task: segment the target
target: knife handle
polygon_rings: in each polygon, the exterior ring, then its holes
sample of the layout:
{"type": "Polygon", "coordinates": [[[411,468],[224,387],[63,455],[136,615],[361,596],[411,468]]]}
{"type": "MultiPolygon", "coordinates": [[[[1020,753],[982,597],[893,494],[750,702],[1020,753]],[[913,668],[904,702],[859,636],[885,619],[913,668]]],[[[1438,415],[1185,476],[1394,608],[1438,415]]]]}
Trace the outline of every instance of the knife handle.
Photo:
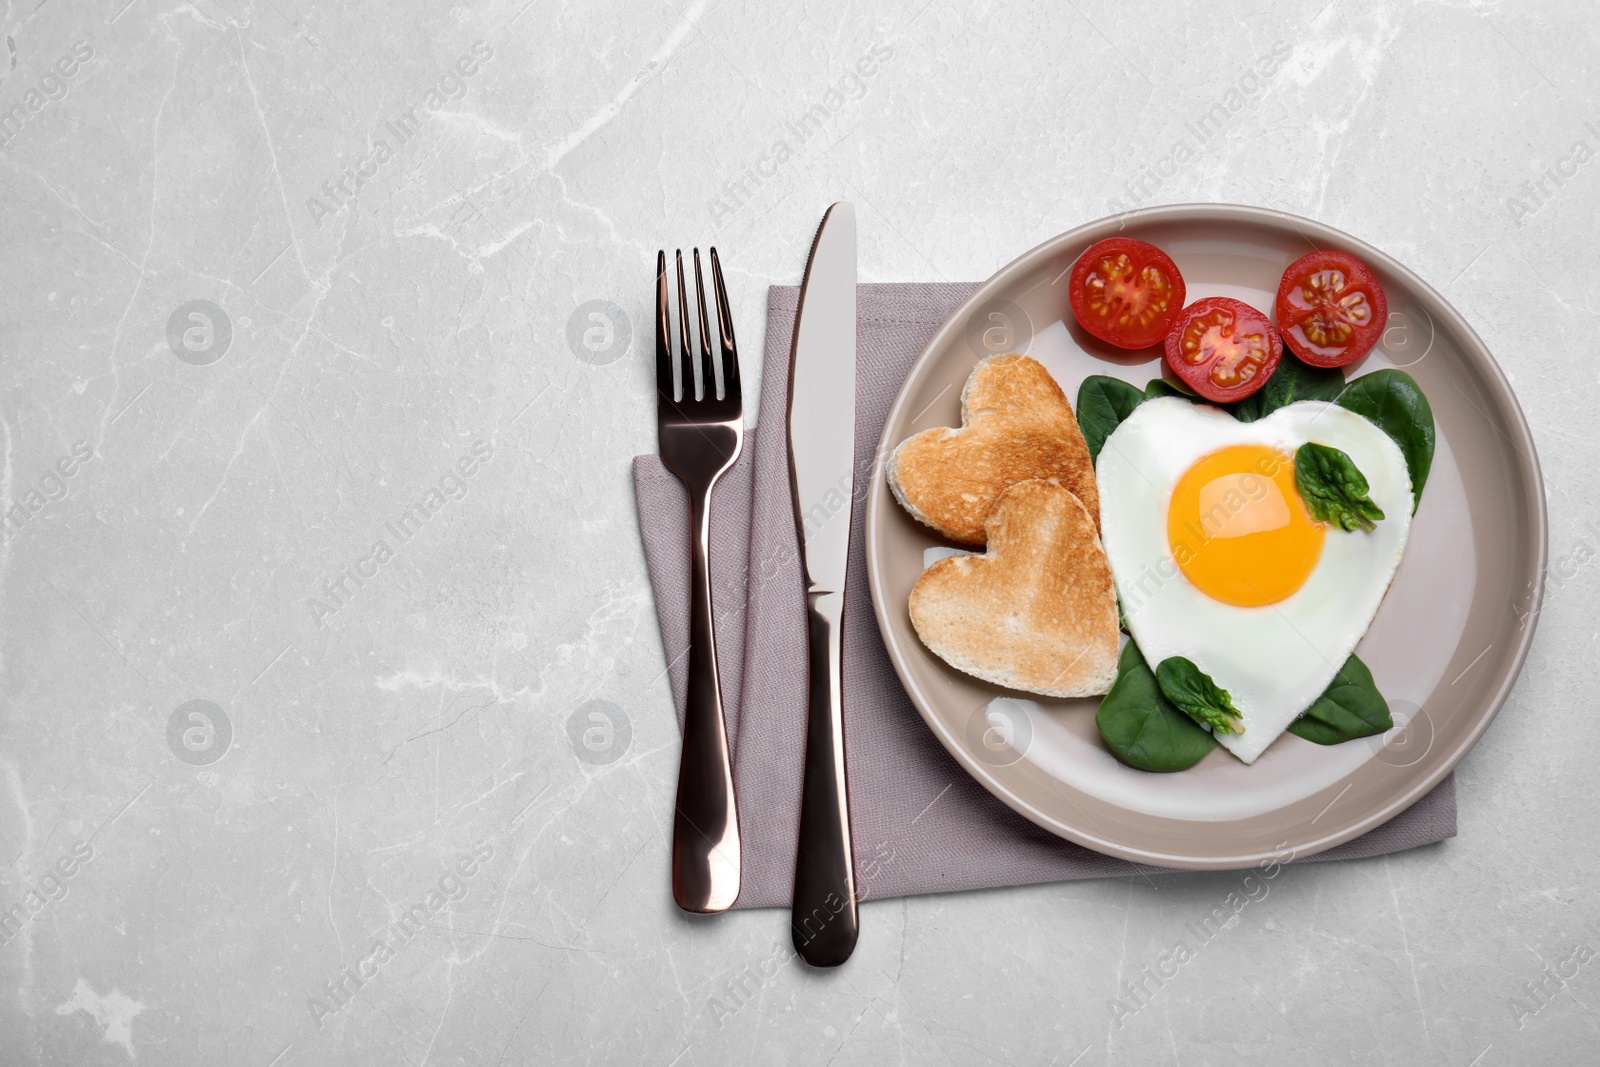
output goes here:
{"type": "Polygon", "coordinates": [[[686,707],[672,841],[672,882],[675,901],[685,912],[710,913],[727,910],[738,896],[741,878],[741,844],[715,645],[709,560],[710,484],[701,493],[692,488],[691,599],[689,656],[686,707]]]}
{"type": "Polygon", "coordinates": [[[808,592],[809,677],[808,722],[791,924],[793,943],[798,954],[811,966],[830,967],[844,963],[853,952],[859,933],[847,789],[842,706],[842,626],[843,592],[808,592]]]}

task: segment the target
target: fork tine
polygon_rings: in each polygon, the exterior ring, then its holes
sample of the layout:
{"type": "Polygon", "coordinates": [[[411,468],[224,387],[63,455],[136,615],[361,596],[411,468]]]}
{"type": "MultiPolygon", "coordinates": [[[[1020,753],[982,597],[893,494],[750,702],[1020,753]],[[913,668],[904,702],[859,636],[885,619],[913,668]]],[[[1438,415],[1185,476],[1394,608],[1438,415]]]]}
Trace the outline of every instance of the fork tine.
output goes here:
{"type": "Polygon", "coordinates": [[[697,296],[698,323],[701,357],[701,375],[706,399],[714,399],[716,395],[716,362],[710,347],[707,307],[699,250],[695,247],[693,254],[697,296]]]}
{"type": "Polygon", "coordinates": [[[676,250],[676,266],[679,313],[679,334],[680,376],[682,384],[682,401],[687,404],[697,399],[694,377],[692,354],[690,341],[691,323],[688,312],[684,271],[681,250],[676,250]]]}
{"type": "Polygon", "coordinates": [[[715,296],[717,307],[725,396],[738,399],[741,395],[739,364],[733,327],[733,322],[719,257],[715,248],[711,246],[710,252],[715,296]]]}
{"type": "Polygon", "coordinates": [[[658,253],[657,278],[657,304],[655,358],[656,366],[656,387],[659,395],[671,400],[675,398],[674,393],[675,389],[672,371],[670,339],[670,322],[668,302],[668,287],[665,252],[661,249],[658,253]]]}

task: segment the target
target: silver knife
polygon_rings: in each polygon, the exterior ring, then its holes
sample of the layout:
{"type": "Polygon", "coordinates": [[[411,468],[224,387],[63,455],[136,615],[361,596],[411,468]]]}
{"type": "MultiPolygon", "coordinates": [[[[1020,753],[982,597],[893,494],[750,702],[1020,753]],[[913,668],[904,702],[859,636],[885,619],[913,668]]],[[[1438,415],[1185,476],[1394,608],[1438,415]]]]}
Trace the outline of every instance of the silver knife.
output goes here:
{"type": "Polygon", "coordinates": [[[810,252],[797,312],[789,387],[789,461],[807,603],[809,646],[808,722],[791,924],[795,951],[812,966],[836,966],[848,959],[857,942],[858,926],[846,776],[842,705],[842,627],[853,498],[856,352],[856,222],[853,204],[832,204],[822,220],[810,252]]]}

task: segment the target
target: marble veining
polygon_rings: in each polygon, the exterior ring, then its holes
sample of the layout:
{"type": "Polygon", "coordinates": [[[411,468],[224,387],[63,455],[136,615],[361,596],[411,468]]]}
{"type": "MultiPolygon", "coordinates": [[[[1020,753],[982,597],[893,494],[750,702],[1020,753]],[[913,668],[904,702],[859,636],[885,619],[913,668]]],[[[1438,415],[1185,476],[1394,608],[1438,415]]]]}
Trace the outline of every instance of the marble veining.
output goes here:
{"type": "Polygon", "coordinates": [[[233,0],[24,1],[0,16],[0,1036],[6,1065],[718,1063],[1226,1064],[1300,1061],[1457,1067],[1583,1062],[1600,1033],[1597,726],[1596,325],[1594,218],[1600,203],[1599,21],[1573,0],[1186,5],[892,3],[887,6],[487,2],[449,5],[233,0]],[[1321,218],[1401,257],[1465,313],[1510,374],[1535,431],[1551,503],[1551,568],[1532,657],[1503,714],[1458,772],[1461,836],[1411,853],[1342,865],[1127,879],[865,903],[858,954],[836,974],[804,970],[775,911],[692,920],[674,912],[666,875],[678,741],[632,503],[630,457],[654,449],[650,287],[657,248],[719,246],[754,397],[767,285],[797,282],[818,217],[837,198],[859,205],[862,279],[976,281],[1052,234],[1124,207],[1207,200],[1248,202],[1321,218]]]}

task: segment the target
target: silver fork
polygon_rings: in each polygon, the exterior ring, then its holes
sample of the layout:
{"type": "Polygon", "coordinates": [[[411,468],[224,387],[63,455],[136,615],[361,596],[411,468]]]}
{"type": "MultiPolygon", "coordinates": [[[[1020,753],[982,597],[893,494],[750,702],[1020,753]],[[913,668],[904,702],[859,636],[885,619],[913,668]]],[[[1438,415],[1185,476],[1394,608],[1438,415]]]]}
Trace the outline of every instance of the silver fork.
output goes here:
{"type": "Polygon", "coordinates": [[[714,485],[739,456],[743,441],[742,392],[730,309],[717,251],[712,247],[710,254],[719,329],[718,346],[722,358],[723,395],[718,398],[705,295],[698,248],[694,253],[703,388],[698,397],[689,338],[691,332],[681,250],[676,253],[679,323],[680,376],[673,375],[666,252],[658,253],[656,347],[659,452],[663,462],[684,484],[690,495],[692,580],[687,702],[676,803],[672,852],[672,879],[675,901],[685,911],[704,913],[725,911],[738,896],[741,873],[740,838],[715,647],[709,557],[710,502],[714,485]],[[681,381],[681,398],[675,387],[681,381]]]}

